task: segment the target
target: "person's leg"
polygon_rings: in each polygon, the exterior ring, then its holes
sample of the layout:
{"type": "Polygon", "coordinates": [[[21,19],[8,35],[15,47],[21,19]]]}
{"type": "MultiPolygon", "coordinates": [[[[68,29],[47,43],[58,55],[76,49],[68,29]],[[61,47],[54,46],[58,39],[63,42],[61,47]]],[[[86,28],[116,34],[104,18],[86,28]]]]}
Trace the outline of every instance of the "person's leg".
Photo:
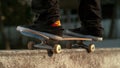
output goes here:
{"type": "Polygon", "coordinates": [[[46,23],[43,23],[44,24],[48,26],[53,24],[54,22],[59,21],[60,21],[60,16],[59,9],[59,5],[57,0],[32,0],[32,10],[36,15],[36,19],[34,23],[38,23],[43,24],[41,23],[44,22],[46,23]]]}
{"type": "Polygon", "coordinates": [[[57,35],[62,36],[62,32],[63,30],[61,26],[60,20],[59,5],[57,0],[32,0],[32,6],[31,7],[33,12],[35,13],[36,17],[34,21],[34,24],[29,26],[23,26],[24,28],[28,28],[32,30],[40,31],[41,32],[45,32],[57,35]]]}
{"type": "Polygon", "coordinates": [[[75,32],[72,34],[76,33],[74,34],[77,35],[81,34],[87,37],[91,37],[89,36],[93,37],[98,38],[102,40],[102,33],[103,29],[101,25],[101,19],[102,19],[101,15],[101,11],[100,0],[82,0],[80,1],[79,10],[79,15],[81,22],[81,27],[70,31],[75,32]]]}
{"type": "Polygon", "coordinates": [[[82,23],[81,22],[82,26],[88,27],[86,26],[93,27],[98,27],[96,28],[101,27],[101,18],[102,20],[101,13],[101,7],[100,3],[101,5],[100,0],[81,0],[79,7],[79,16],[82,23]]]}

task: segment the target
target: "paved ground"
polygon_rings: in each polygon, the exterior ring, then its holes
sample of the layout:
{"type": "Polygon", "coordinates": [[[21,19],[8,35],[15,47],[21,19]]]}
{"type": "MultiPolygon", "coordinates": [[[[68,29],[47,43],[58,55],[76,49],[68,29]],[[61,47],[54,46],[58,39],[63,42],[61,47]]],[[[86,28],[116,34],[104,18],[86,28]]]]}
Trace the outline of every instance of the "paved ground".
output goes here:
{"type": "Polygon", "coordinates": [[[95,49],[97,50],[93,53],[88,53],[83,49],[75,49],[67,50],[63,50],[63,52],[59,54],[55,54],[51,55],[49,53],[49,57],[48,55],[46,51],[47,50],[20,50],[4,51],[0,51],[0,68],[119,68],[120,66],[120,48],[111,48],[113,49],[107,48],[98,48],[100,49],[95,49]]]}
{"type": "MultiPolygon", "coordinates": [[[[0,68],[120,68],[120,39],[116,39],[114,40],[105,40],[101,42],[95,42],[96,46],[96,51],[92,53],[87,53],[86,50],[82,49],[63,49],[62,53],[58,54],[47,54],[47,51],[45,50],[13,50],[7,51],[1,50],[0,53],[0,68]]],[[[88,43],[87,41],[86,43],[88,43]]]]}

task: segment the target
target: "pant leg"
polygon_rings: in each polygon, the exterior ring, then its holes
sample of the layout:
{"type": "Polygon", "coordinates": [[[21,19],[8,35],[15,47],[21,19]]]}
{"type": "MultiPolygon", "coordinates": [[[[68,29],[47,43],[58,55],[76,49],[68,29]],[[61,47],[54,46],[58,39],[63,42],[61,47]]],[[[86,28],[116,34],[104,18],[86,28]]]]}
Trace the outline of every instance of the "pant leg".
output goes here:
{"type": "Polygon", "coordinates": [[[82,26],[93,26],[91,27],[96,26],[98,26],[96,27],[101,26],[101,18],[102,20],[101,13],[101,7],[100,3],[101,5],[100,0],[82,0],[80,1],[79,10],[79,15],[81,21],[82,21],[81,25],[82,23],[82,26]]]}
{"type": "Polygon", "coordinates": [[[34,23],[45,24],[46,25],[50,25],[56,21],[60,19],[59,6],[58,1],[56,0],[32,0],[32,10],[36,15],[37,18],[36,19],[34,23]]]}

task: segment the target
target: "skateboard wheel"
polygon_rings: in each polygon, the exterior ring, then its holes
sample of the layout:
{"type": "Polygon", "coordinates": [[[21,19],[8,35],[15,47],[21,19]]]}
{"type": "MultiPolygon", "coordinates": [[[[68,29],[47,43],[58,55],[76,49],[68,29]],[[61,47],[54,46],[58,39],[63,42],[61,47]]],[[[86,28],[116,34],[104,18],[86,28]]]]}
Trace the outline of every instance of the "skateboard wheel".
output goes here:
{"type": "Polygon", "coordinates": [[[95,50],[95,45],[94,44],[90,44],[88,50],[90,52],[94,52],[95,50]]]}
{"type": "Polygon", "coordinates": [[[33,48],[33,44],[34,46],[35,42],[31,41],[30,42],[29,41],[27,45],[28,49],[32,50],[33,48]]]}
{"type": "Polygon", "coordinates": [[[53,51],[53,52],[57,54],[61,52],[61,45],[57,44],[55,44],[53,51]]]}

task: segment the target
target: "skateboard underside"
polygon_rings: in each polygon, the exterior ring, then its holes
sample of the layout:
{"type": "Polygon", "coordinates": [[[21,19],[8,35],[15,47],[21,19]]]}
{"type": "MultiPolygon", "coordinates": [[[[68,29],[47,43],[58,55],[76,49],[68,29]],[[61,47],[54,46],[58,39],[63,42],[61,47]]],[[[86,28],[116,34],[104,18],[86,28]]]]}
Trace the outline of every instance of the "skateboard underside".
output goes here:
{"type": "Polygon", "coordinates": [[[35,47],[36,48],[40,48],[52,50],[52,52],[56,53],[60,53],[61,51],[61,46],[59,42],[62,41],[69,41],[70,43],[69,44],[69,48],[72,48],[73,44],[75,48],[76,45],[76,47],[80,47],[84,48],[89,52],[93,52],[95,49],[95,45],[92,43],[88,44],[90,45],[86,45],[82,42],[85,41],[93,41],[93,39],[91,38],[81,38],[70,36],[65,35],[62,37],[47,33],[43,32],[40,32],[36,31],[21,27],[18,26],[17,29],[21,34],[26,36],[35,38],[41,40],[39,41],[41,42],[36,44],[35,42],[31,41],[28,43],[28,47],[29,49],[33,49],[35,47]],[[71,44],[71,41],[75,41],[74,45],[72,42],[71,44]]]}

